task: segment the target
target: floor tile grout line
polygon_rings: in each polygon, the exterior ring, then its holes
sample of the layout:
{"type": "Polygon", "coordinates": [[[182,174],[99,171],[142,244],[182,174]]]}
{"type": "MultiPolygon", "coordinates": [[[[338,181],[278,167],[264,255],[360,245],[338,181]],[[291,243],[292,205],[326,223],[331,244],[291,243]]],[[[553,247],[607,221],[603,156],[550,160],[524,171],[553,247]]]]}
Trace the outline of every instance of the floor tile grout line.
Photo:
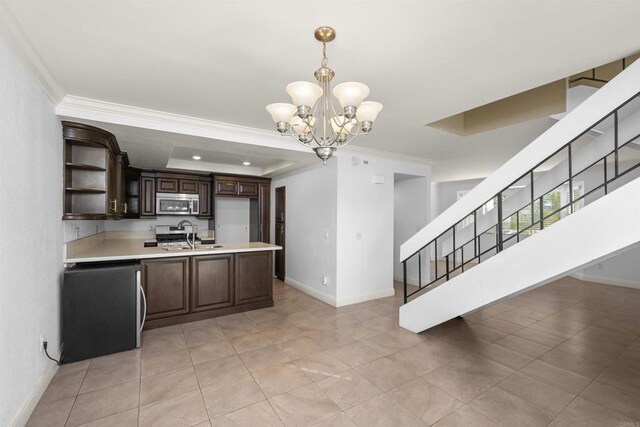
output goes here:
{"type": "Polygon", "coordinates": [[[79,393],[85,380],[89,370],[92,364],[93,364],[93,360],[91,359],[84,374],[83,379],[78,389],[78,391],[74,397],[74,401],[68,414],[64,424],[66,426],[68,425],[71,414],[75,405],[77,401],[77,399],[80,393],[79,393]]]}

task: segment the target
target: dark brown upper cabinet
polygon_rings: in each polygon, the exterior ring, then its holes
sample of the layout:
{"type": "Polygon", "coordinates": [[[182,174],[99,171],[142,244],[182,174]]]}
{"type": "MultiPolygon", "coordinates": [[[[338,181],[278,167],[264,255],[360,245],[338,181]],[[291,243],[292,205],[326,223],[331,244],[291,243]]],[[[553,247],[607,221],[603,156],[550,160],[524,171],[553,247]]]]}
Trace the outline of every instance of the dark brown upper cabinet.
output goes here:
{"type": "Polygon", "coordinates": [[[155,173],[151,172],[142,172],[140,180],[140,217],[149,217],[156,216],[156,182],[155,173]]]}
{"type": "Polygon", "coordinates": [[[225,178],[221,177],[221,178],[215,177],[215,196],[227,196],[225,195],[233,196],[238,196],[238,181],[232,178],[225,178]]]}
{"type": "Polygon", "coordinates": [[[122,217],[135,219],[140,217],[140,212],[141,200],[140,196],[141,192],[141,170],[136,168],[126,167],[124,170],[123,198],[122,209],[122,217]]]}
{"type": "Polygon", "coordinates": [[[179,182],[179,193],[196,194],[200,193],[199,192],[199,185],[198,180],[186,179],[180,179],[179,182]]]}
{"type": "Polygon", "coordinates": [[[178,183],[179,180],[177,178],[173,178],[159,177],[157,180],[157,192],[164,193],[178,193],[179,186],[178,183]]]}
{"type": "Polygon", "coordinates": [[[116,139],[111,133],[95,127],[78,123],[63,121],[64,163],[63,219],[89,219],[98,220],[117,216],[117,157],[121,153],[116,139]]]}
{"type": "Polygon", "coordinates": [[[198,183],[199,187],[199,211],[198,218],[213,218],[213,206],[212,187],[212,183],[210,178],[201,178],[198,183]]]}
{"type": "Polygon", "coordinates": [[[245,197],[258,197],[258,183],[256,182],[238,181],[238,195],[245,197]]]}
{"type": "Polygon", "coordinates": [[[259,224],[259,241],[266,243],[270,243],[270,182],[262,182],[259,184],[258,199],[258,208],[259,212],[258,216],[259,224]]]}

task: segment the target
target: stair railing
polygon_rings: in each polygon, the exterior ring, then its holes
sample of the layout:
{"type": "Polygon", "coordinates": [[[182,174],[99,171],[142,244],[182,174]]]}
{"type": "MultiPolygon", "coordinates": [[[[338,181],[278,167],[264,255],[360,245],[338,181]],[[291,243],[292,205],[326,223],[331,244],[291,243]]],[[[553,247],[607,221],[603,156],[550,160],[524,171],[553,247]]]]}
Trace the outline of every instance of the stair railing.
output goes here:
{"type": "MultiPolygon", "coordinates": [[[[488,200],[402,261],[403,271],[404,304],[412,297],[447,281],[479,263],[551,225],[576,210],[586,202],[591,202],[613,190],[620,183],[621,178],[640,167],[640,133],[633,135],[620,144],[620,118],[630,116],[628,106],[638,107],[637,115],[640,119],[640,92],[636,94],[546,158],[488,200]],[[576,149],[584,148],[584,139],[589,135],[607,136],[599,129],[606,126],[611,121],[613,145],[608,148],[599,145],[606,153],[585,165],[575,163],[576,149]],[[541,167],[550,165],[563,168],[563,161],[568,169],[566,178],[549,190],[547,184],[538,190],[543,193],[536,196],[536,176],[542,173],[541,167]],[[585,172],[602,167],[602,182],[582,194],[576,194],[574,184],[585,172]],[[516,194],[523,195],[513,190],[527,190],[527,201],[514,210],[513,208],[505,214],[505,201],[516,194]],[[561,187],[568,187],[568,196],[566,202],[559,205],[551,200],[551,195],[561,187]],[[408,277],[408,267],[412,262],[417,264],[417,276],[408,277]],[[516,228],[505,236],[505,222],[516,228]],[[433,268],[427,268],[426,261],[432,264],[433,268]],[[430,277],[425,281],[423,270],[430,277]]],[[[628,119],[638,126],[640,121],[634,116],[628,119]]]]}

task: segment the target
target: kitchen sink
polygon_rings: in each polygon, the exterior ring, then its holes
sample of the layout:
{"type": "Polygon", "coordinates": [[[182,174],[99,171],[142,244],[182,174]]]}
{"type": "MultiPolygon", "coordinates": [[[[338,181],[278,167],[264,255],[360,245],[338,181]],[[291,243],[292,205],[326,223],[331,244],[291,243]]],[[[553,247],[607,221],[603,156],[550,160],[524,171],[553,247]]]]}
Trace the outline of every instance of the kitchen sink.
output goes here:
{"type": "MultiPolygon", "coordinates": [[[[162,249],[169,252],[178,251],[192,251],[191,247],[187,246],[172,246],[168,247],[163,247],[162,249]]],[[[222,245],[197,245],[194,251],[203,250],[219,249],[223,247],[222,245]]]]}

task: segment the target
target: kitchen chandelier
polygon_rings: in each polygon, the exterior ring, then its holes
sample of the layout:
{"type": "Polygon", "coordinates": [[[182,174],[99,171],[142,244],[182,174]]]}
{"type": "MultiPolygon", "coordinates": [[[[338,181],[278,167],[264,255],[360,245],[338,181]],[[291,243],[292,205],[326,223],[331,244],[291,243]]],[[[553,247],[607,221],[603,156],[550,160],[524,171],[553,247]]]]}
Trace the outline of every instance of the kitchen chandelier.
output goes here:
{"type": "Polygon", "coordinates": [[[369,133],[378,114],[383,108],[382,103],[364,100],[369,94],[369,88],[360,82],[344,82],[334,87],[333,92],[341,107],[340,114],[334,107],[330,93],[331,82],[335,75],[334,71],[327,66],[326,44],[334,40],[336,35],[335,30],[330,27],[324,26],[315,30],[315,38],[323,44],[323,55],[320,68],[315,71],[314,75],[319,84],[302,81],[290,83],[286,88],[287,93],[291,96],[293,103],[276,103],[268,105],[266,109],[271,115],[279,132],[283,135],[288,134],[303,145],[312,149],[325,164],[337,149],[351,142],[357,135],[369,133]]]}

